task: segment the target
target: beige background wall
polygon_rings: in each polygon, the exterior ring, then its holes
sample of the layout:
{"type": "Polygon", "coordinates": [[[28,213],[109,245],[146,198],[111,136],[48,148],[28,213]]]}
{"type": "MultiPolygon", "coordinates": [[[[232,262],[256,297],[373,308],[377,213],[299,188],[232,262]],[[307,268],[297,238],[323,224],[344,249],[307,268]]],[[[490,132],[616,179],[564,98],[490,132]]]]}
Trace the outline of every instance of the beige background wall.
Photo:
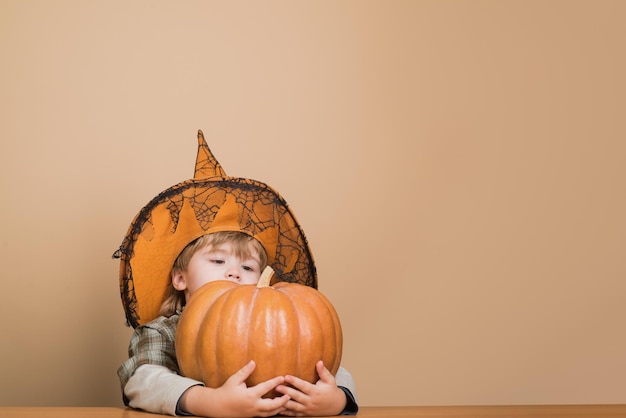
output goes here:
{"type": "Polygon", "coordinates": [[[362,405],[585,403],[626,403],[626,267],[626,116],[626,1],[269,1],[265,2],[157,1],[0,1],[0,242],[1,284],[0,405],[122,405],[115,370],[125,358],[130,329],[125,327],[117,284],[118,263],[111,259],[135,213],[161,190],[191,176],[196,152],[196,130],[201,128],[227,173],[268,182],[288,200],[306,231],[318,264],[322,291],[336,304],[345,330],[344,365],[355,375],[362,405]]]}

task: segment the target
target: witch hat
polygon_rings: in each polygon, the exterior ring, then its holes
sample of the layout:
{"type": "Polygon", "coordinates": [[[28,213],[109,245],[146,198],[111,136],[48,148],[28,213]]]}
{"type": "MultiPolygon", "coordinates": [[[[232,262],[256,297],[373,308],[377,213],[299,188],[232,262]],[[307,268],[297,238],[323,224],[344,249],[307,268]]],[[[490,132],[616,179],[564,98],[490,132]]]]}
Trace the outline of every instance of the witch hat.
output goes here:
{"type": "Polygon", "coordinates": [[[194,177],[165,190],[154,198],[135,216],[121,245],[113,256],[120,259],[120,292],[128,324],[134,327],[148,322],[158,317],[160,308],[171,280],[170,275],[174,262],[182,250],[191,242],[203,235],[219,231],[239,231],[254,237],[264,246],[268,257],[268,264],[274,269],[277,280],[302,284],[317,288],[317,278],[315,264],[305,235],[285,200],[275,191],[264,183],[249,179],[227,176],[205,141],[202,131],[198,131],[198,148],[194,177]]]}

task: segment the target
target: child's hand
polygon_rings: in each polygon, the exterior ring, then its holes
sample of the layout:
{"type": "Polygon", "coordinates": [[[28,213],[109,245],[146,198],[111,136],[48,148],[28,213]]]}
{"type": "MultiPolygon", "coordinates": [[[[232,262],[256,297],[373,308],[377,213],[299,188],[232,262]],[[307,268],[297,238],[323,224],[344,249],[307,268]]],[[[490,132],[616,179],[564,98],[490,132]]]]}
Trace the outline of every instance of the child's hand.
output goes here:
{"type": "Polygon", "coordinates": [[[316,368],[320,379],[314,384],[293,376],[285,376],[285,382],[293,386],[280,385],[276,387],[276,391],[284,395],[288,395],[290,399],[285,405],[285,409],[279,414],[290,416],[322,416],[337,415],[341,413],[345,407],[346,403],[346,396],[344,392],[336,386],[335,378],[325,366],[322,361],[317,361],[316,368]]]}
{"type": "Polygon", "coordinates": [[[279,376],[251,387],[247,387],[245,381],[252,373],[256,366],[252,360],[241,369],[232,375],[221,387],[214,389],[201,386],[195,386],[187,390],[181,398],[181,408],[185,411],[198,416],[208,417],[212,416],[227,417],[236,417],[247,416],[264,417],[276,415],[284,411],[285,405],[289,400],[289,395],[273,398],[262,398],[262,396],[284,382],[284,377],[279,376]]]}

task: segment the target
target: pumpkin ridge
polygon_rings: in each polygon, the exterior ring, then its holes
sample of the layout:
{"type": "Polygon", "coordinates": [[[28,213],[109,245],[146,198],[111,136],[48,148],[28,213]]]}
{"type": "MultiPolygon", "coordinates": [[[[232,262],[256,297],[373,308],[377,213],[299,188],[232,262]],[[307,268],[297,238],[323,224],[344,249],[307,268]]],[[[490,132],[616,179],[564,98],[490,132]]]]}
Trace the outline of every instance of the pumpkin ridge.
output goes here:
{"type": "MultiPolygon", "coordinates": [[[[326,357],[326,351],[328,347],[328,343],[327,345],[323,338],[321,339],[321,343],[320,352],[322,353],[322,357],[326,357]]],[[[321,316],[322,312],[319,311],[319,309],[314,309],[315,314],[315,318],[317,318],[317,323],[319,324],[323,324],[324,320],[321,316]]],[[[329,368],[327,369],[332,370],[332,365],[328,364],[327,365],[325,360],[324,363],[324,367],[329,368]]],[[[315,298],[318,303],[319,299],[316,293],[315,298]]],[[[335,334],[335,330],[333,328],[332,332],[334,336],[335,334]]],[[[315,296],[311,296],[312,298],[315,296]]]]}
{"type": "MultiPolygon", "coordinates": [[[[295,298],[291,297],[288,293],[284,291],[285,288],[275,290],[280,294],[282,298],[288,302],[291,309],[290,310],[295,314],[296,318],[292,321],[294,330],[290,332],[298,336],[297,340],[300,341],[302,333],[301,335],[300,313],[297,306],[295,298]]],[[[300,369],[301,361],[301,350],[296,350],[296,355],[295,364],[297,368],[298,372],[297,377],[301,377],[302,373],[300,369]]]]}
{"type": "MultiPolygon", "coordinates": [[[[217,343],[219,333],[217,330],[219,327],[219,323],[212,326],[203,326],[198,334],[196,357],[203,359],[200,363],[205,363],[209,357],[214,363],[217,358],[217,354],[214,348],[217,343]]],[[[219,312],[219,310],[223,305],[228,292],[217,297],[210,305],[206,311],[205,317],[209,318],[213,318],[213,312],[215,311],[219,312]]],[[[219,377],[215,375],[215,372],[209,373],[205,370],[201,368],[200,372],[202,377],[200,380],[206,382],[209,387],[213,387],[219,377]]]]}
{"type": "Polygon", "coordinates": [[[249,316],[249,308],[242,312],[242,306],[249,306],[246,303],[250,294],[251,286],[235,284],[233,290],[226,295],[226,299],[223,305],[216,315],[218,317],[227,313],[231,315],[218,321],[220,324],[219,340],[216,345],[216,350],[218,353],[218,360],[222,358],[223,366],[219,368],[224,371],[220,380],[220,386],[233,374],[242,368],[247,362],[242,363],[236,362],[239,357],[236,353],[245,354],[244,360],[249,356],[247,347],[240,345],[236,345],[232,344],[233,340],[238,340],[243,337],[244,340],[248,340],[250,332],[248,327],[241,325],[247,323],[249,316]],[[245,348],[245,352],[240,349],[245,348]]]}
{"type": "MultiPolygon", "coordinates": [[[[342,347],[343,337],[341,333],[341,326],[338,315],[330,301],[319,291],[314,292],[302,292],[303,298],[310,308],[311,315],[315,317],[317,329],[312,329],[312,332],[316,333],[315,341],[319,341],[319,348],[320,358],[314,359],[315,362],[322,360],[324,361],[324,366],[335,376],[341,362],[342,347]],[[333,338],[329,341],[325,338],[320,338],[325,334],[330,334],[333,338]],[[322,324],[327,324],[326,329],[323,329],[322,324]],[[328,364],[328,359],[333,359],[332,363],[328,364]]],[[[300,285],[291,290],[294,292],[303,290],[300,285]]],[[[313,374],[317,376],[317,370],[313,374]]]]}
{"type": "MultiPolygon", "coordinates": [[[[246,361],[254,360],[256,365],[255,372],[259,364],[257,359],[252,358],[251,349],[251,344],[253,343],[250,330],[250,326],[246,327],[247,333],[245,339],[244,338],[246,350],[245,357],[246,361]]],[[[246,318],[253,318],[252,314],[254,309],[255,303],[258,296],[258,288],[255,288],[251,295],[249,302],[247,307],[246,318]]],[[[251,375],[248,379],[246,383],[250,382],[251,375]]]]}
{"type": "Polygon", "coordinates": [[[340,365],[342,354],[342,345],[343,337],[338,315],[328,298],[318,291],[311,293],[316,300],[327,307],[327,310],[319,312],[316,309],[316,316],[320,324],[328,322],[332,324],[331,329],[321,329],[324,334],[328,333],[331,338],[329,340],[335,343],[330,345],[332,346],[326,347],[326,338],[322,338],[321,340],[323,344],[322,349],[322,353],[326,354],[326,350],[327,348],[333,350],[333,345],[335,346],[336,353],[333,364],[325,364],[325,367],[334,375],[335,375],[340,365]],[[325,321],[320,315],[329,316],[332,321],[325,321]]]}
{"type": "Polygon", "coordinates": [[[311,299],[310,293],[317,293],[311,292],[298,285],[288,289],[295,295],[291,298],[299,301],[296,311],[301,318],[305,319],[306,329],[306,336],[301,333],[300,339],[312,345],[313,349],[306,350],[304,353],[309,354],[299,364],[308,368],[300,370],[300,377],[314,384],[318,380],[316,365],[319,360],[325,360],[325,353],[327,345],[323,338],[324,334],[324,329],[322,319],[319,313],[314,299],[311,299]]]}
{"type": "Polygon", "coordinates": [[[268,287],[255,287],[249,306],[248,316],[247,319],[249,331],[246,339],[245,338],[248,358],[255,361],[257,366],[249,378],[247,382],[249,386],[254,383],[259,383],[270,378],[267,376],[261,376],[261,366],[264,359],[257,351],[258,329],[264,330],[264,328],[260,321],[264,317],[262,314],[265,308],[265,307],[262,303],[261,293],[271,289],[268,287]]]}
{"type": "MultiPolygon", "coordinates": [[[[293,343],[298,344],[300,340],[301,334],[299,319],[299,312],[295,301],[286,293],[280,290],[272,289],[279,297],[284,310],[276,313],[275,315],[281,314],[288,322],[287,324],[283,324],[287,329],[281,329],[282,332],[287,334],[287,336],[293,336],[294,341],[287,341],[288,347],[293,347],[293,343]]],[[[291,356],[292,353],[281,352],[281,363],[285,368],[285,370],[293,369],[298,370],[298,374],[301,374],[299,370],[300,350],[295,350],[297,354],[295,357],[291,356]]],[[[280,370],[282,375],[286,374],[284,370],[280,370]]],[[[284,341],[278,341],[279,344],[284,344],[284,341]]],[[[272,321],[275,323],[280,323],[280,321],[272,321]]]]}
{"type": "Polygon", "coordinates": [[[227,291],[230,286],[228,282],[223,281],[203,286],[193,294],[183,311],[180,317],[176,331],[175,338],[175,347],[180,369],[183,375],[193,378],[197,380],[202,380],[202,376],[199,371],[199,363],[200,359],[197,354],[201,343],[199,336],[203,331],[202,325],[198,318],[206,316],[214,301],[227,291]],[[201,301],[196,304],[195,300],[201,301]]]}

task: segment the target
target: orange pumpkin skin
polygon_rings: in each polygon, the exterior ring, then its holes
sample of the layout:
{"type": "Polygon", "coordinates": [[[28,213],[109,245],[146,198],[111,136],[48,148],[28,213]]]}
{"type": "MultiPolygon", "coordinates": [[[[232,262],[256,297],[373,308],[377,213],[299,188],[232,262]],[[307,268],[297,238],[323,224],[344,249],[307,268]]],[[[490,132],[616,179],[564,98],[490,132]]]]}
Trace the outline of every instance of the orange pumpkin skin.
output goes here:
{"type": "Polygon", "coordinates": [[[280,281],[272,286],[239,285],[228,281],[217,281],[205,284],[193,294],[181,316],[177,327],[175,344],[179,366],[183,375],[203,382],[209,387],[216,388],[222,386],[228,378],[251,360],[256,361],[256,368],[246,382],[250,387],[277,376],[292,375],[313,383],[319,379],[315,367],[317,361],[322,360],[332,374],[336,374],[340,364],[342,352],[342,331],[338,316],[332,304],[318,291],[308,286],[280,281]]]}

